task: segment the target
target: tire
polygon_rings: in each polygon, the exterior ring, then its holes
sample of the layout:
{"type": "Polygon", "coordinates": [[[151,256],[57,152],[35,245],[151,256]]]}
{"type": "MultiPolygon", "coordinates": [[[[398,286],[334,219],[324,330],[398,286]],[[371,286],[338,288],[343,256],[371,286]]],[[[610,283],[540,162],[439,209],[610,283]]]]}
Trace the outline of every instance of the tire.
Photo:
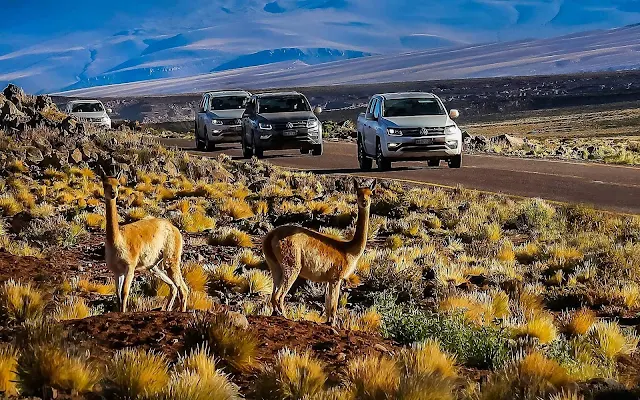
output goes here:
{"type": "Polygon", "coordinates": [[[202,151],[204,149],[204,145],[203,143],[200,139],[198,131],[198,126],[196,121],[195,126],[195,144],[196,150],[202,151]]]}
{"type": "Polygon", "coordinates": [[[205,134],[204,147],[205,151],[210,152],[215,150],[215,143],[211,143],[209,140],[209,137],[207,132],[205,128],[205,134]]]}
{"type": "Polygon", "coordinates": [[[258,147],[255,142],[255,136],[252,132],[252,149],[254,153],[257,158],[263,158],[264,156],[264,149],[258,147]]]}
{"type": "Polygon", "coordinates": [[[261,148],[255,148],[254,150],[253,148],[256,157],[260,159],[263,158],[264,158],[264,150],[261,148]]]}
{"type": "Polygon", "coordinates": [[[310,150],[305,148],[301,148],[300,151],[300,153],[304,155],[305,154],[309,154],[310,150]]]}
{"type": "Polygon", "coordinates": [[[385,158],[382,152],[381,142],[377,140],[376,153],[376,161],[377,167],[379,171],[387,171],[392,168],[391,167],[391,161],[385,158]]]}
{"type": "Polygon", "coordinates": [[[321,156],[323,153],[323,145],[321,144],[317,145],[314,145],[312,149],[311,154],[314,156],[321,156]]]}
{"type": "Polygon", "coordinates": [[[358,138],[357,147],[358,145],[358,156],[359,166],[362,171],[370,171],[372,168],[372,159],[367,156],[365,152],[364,145],[361,139],[362,138],[358,138]]]}
{"type": "Polygon", "coordinates": [[[430,167],[438,167],[440,164],[440,160],[438,159],[433,159],[431,160],[427,160],[427,165],[430,167]]]}
{"type": "Polygon", "coordinates": [[[462,154],[455,156],[448,161],[448,164],[449,168],[461,168],[462,162],[462,154]]]}
{"type": "Polygon", "coordinates": [[[253,149],[247,146],[244,134],[243,133],[242,141],[241,139],[242,147],[243,158],[248,159],[250,159],[253,155],[253,149]]]}

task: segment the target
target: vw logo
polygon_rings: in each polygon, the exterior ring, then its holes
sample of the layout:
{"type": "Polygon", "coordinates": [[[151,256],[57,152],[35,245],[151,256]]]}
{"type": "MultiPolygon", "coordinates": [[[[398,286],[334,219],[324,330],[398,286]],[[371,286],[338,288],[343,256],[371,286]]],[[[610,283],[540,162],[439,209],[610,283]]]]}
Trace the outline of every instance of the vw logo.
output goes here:
{"type": "Polygon", "coordinates": [[[292,129],[294,126],[292,122],[288,122],[286,125],[287,130],[288,129],[292,129]]]}
{"type": "Polygon", "coordinates": [[[427,136],[429,134],[429,130],[426,128],[421,128],[420,131],[420,135],[425,136],[427,136]]]}

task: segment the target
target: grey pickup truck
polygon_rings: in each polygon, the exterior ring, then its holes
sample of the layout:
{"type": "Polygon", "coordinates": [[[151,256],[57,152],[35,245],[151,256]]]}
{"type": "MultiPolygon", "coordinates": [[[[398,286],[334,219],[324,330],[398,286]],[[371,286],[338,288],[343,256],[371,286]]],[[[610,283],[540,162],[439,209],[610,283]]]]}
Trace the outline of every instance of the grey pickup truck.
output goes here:
{"type": "Polygon", "coordinates": [[[251,96],[251,93],[240,90],[228,90],[224,91],[214,91],[203,94],[195,120],[195,145],[198,150],[202,150],[211,151],[215,149],[215,145],[219,143],[240,142],[241,126],[241,121],[247,102],[251,96]]]}
{"type": "Polygon", "coordinates": [[[451,110],[448,114],[441,100],[435,94],[414,92],[416,93],[392,93],[373,95],[365,113],[360,114],[357,121],[358,141],[357,147],[359,164],[362,170],[370,170],[374,159],[379,170],[389,170],[393,161],[427,161],[429,166],[438,166],[441,160],[445,160],[450,168],[460,168],[462,161],[462,133],[454,121],[459,115],[458,110],[451,110]]]}
{"type": "Polygon", "coordinates": [[[315,114],[322,112],[321,107],[316,107],[313,111],[307,99],[303,94],[296,92],[282,92],[280,93],[263,93],[252,96],[247,105],[242,121],[242,142],[243,156],[248,159],[254,155],[259,158],[263,157],[264,151],[269,150],[299,149],[301,153],[306,154],[310,152],[315,156],[322,156],[323,148],[322,125],[315,114]]]}

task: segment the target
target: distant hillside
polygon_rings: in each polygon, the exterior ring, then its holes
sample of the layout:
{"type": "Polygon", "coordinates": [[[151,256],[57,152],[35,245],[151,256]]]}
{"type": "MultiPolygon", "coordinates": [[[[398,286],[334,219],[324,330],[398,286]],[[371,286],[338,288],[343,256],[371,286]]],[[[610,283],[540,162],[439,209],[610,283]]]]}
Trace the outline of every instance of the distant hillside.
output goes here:
{"type": "Polygon", "coordinates": [[[640,26],[630,26],[624,28],[594,31],[548,39],[499,43],[389,55],[375,56],[316,65],[304,65],[297,63],[285,62],[212,73],[178,79],[169,79],[93,88],[67,93],[76,96],[112,96],[191,93],[212,89],[230,87],[244,87],[258,89],[284,87],[319,86],[342,84],[355,84],[464,78],[505,76],[548,75],[595,71],[607,71],[640,69],[640,26]]]}

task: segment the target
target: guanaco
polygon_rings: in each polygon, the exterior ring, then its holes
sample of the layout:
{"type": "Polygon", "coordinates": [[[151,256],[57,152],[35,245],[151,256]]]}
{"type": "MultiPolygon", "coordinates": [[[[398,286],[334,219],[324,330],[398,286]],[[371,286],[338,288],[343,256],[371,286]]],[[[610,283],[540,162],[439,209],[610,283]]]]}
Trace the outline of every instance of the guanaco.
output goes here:
{"type": "Polygon", "coordinates": [[[189,290],[182,276],[180,265],[183,245],[182,235],[178,229],[167,220],[156,218],[148,218],[120,227],[118,221],[117,204],[118,192],[120,184],[120,172],[115,176],[105,174],[100,166],[103,183],[106,206],[106,261],[108,269],[115,275],[117,287],[117,295],[121,313],[126,311],[131,285],[136,271],[148,270],[169,286],[170,290],[170,295],[165,306],[166,311],[171,311],[179,291],[182,312],[186,311],[189,290]],[[159,266],[162,261],[162,270],[159,266]]]}
{"type": "Polygon", "coordinates": [[[338,240],[315,231],[294,225],[287,225],[276,228],[267,234],[263,243],[263,251],[274,281],[271,303],[275,314],[284,315],[284,299],[295,281],[299,276],[315,282],[327,282],[325,297],[325,314],[330,325],[336,325],[337,308],[342,282],[352,275],[366,247],[370,214],[371,197],[376,185],[376,180],[369,180],[361,185],[354,179],[357,194],[358,214],[355,233],[351,240],[338,240]]]}

